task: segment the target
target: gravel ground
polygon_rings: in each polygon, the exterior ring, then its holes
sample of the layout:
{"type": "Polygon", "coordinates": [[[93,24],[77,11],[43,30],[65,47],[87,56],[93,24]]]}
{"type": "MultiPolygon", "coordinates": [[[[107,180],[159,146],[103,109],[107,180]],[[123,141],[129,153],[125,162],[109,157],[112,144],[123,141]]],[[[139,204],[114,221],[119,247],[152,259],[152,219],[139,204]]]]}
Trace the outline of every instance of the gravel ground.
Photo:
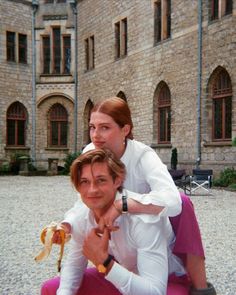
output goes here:
{"type": "MultiPolygon", "coordinates": [[[[39,236],[41,229],[52,221],[60,221],[65,211],[73,205],[77,197],[70,183],[69,178],[65,176],[43,177],[2,176],[0,179],[0,209],[1,207],[0,228],[1,245],[0,252],[0,295],[39,295],[40,285],[44,280],[57,275],[56,263],[59,252],[57,245],[53,247],[52,253],[48,259],[40,263],[36,263],[33,258],[41,249],[41,245],[39,240],[39,236]]],[[[200,225],[206,253],[207,277],[214,284],[218,295],[236,295],[236,193],[220,190],[212,190],[213,196],[193,196],[191,197],[194,204],[200,225]]]]}

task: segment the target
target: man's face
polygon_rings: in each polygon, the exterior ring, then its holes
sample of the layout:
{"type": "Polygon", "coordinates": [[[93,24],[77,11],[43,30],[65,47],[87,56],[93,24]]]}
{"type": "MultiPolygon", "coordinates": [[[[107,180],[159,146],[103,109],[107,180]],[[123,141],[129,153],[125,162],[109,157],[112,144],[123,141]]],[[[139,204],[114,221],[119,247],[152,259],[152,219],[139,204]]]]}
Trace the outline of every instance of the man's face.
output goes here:
{"type": "Polygon", "coordinates": [[[100,162],[92,164],[94,165],[88,164],[83,166],[81,172],[81,177],[79,182],[78,191],[80,192],[82,200],[85,204],[88,207],[96,213],[101,215],[106,212],[106,210],[110,207],[114,200],[117,190],[121,184],[120,178],[118,177],[114,180],[110,174],[106,163],[98,163],[100,162]]]}

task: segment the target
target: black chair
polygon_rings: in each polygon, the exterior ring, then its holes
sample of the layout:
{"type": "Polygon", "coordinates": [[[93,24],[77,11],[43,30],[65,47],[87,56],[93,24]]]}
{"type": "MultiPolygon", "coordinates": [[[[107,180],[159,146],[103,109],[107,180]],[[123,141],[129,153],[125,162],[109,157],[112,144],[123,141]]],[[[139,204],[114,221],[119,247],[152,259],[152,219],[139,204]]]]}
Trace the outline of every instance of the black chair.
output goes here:
{"type": "Polygon", "coordinates": [[[174,181],[175,184],[178,188],[183,189],[185,194],[187,194],[188,191],[189,193],[189,176],[186,176],[186,171],[183,169],[173,170],[175,169],[170,169],[168,170],[171,176],[174,181]]]}
{"type": "Polygon", "coordinates": [[[189,185],[190,189],[189,190],[191,195],[198,190],[200,190],[200,189],[205,191],[209,194],[211,194],[210,190],[212,186],[213,172],[213,170],[211,169],[193,169],[192,174],[189,178],[189,185]]]}

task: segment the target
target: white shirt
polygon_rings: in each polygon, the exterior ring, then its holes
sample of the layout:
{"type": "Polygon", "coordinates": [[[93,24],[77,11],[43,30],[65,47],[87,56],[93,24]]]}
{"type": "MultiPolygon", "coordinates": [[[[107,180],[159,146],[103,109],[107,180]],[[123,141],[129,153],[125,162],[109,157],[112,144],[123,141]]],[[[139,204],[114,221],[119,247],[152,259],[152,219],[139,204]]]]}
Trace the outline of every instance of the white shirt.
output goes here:
{"type": "MultiPolygon", "coordinates": [[[[113,255],[119,263],[115,262],[107,276],[105,278],[113,284],[122,294],[137,295],[162,295],[166,294],[168,275],[168,259],[169,261],[169,273],[173,272],[184,273],[183,268],[179,262],[178,258],[174,256],[168,246],[174,242],[174,236],[171,226],[167,217],[158,217],[155,222],[150,223],[144,222],[143,218],[144,214],[123,214],[116,220],[116,224],[120,227],[118,231],[111,233],[111,238],[109,241],[109,254],[113,255]]],[[[73,227],[73,231],[69,254],[61,275],[61,283],[56,295],[75,295],[80,285],[83,274],[87,266],[87,260],[82,253],[82,247],[85,236],[89,233],[92,228],[97,227],[92,211],[88,209],[85,205],[81,205],[79,212],[74,220],[73,227]]],[[[121,194],[117,193],[117,199],[121,198],[121,194]]],[[[129,198],[129,192],[126,193],[129,198]]]]}
{"type": "MultiPolygon", "coordinates": [[[[165,164],[161,160],[153,149],[143,143],[133,140],[128,139],[126,149],[120,160],[125,164],[127,173],[126,174],[126,178],[123,186],[130,191],[142,194],[136,200],[143,204],[152,204],[165,207],[165,212],[161,213],[171,217],[180,214],[182,208],[180,194],[171,177],[165,164]]],[[[95,148],[92,142],[82,151],[85,152],[95,148]]],[[[136,199],[131,194],[130,198],[136,199]]]]}

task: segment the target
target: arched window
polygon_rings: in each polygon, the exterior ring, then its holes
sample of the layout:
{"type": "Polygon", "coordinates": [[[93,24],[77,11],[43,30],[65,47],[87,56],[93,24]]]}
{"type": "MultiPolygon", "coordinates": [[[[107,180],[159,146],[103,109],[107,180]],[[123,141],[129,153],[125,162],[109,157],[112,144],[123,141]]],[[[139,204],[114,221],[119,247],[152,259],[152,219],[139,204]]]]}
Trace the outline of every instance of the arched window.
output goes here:
{"type": "Polygon", "coordinates": [[[158,99],[158,143],[170,143],[171,141],[171,101],[170,92],[168,87],[164,82],[159,92],[158,99]]]}
{"type": "Polygon", "coordinates": [[[118,92],[117,97],[121,98],[122,99],[127,102],[127,99],[125,93],[123,91],[119,91],[119,94],[118,92]]]}
{"type": "Polygon", "coordinates": [[[10,146],[25,146],[25,138],[26,118],[27,118],[26,111],[25,107],[19,102],[15,102],[8,108],[7,113],[7,145],[10,146]]]}
{"type": "Polygon", "coordinates": [[[61,104],[57,103],[52,106],[49,112],[50,130],[50,134],[49,145],[52,146],[63,147],[67,146],[68,120],[68,115],[66,110],[61,104]]]}
{"type": "Polygon", "coordinates": [[[213,102],[213,141],[226,141],[231,140],[232,122],[232,89],[231,82],[230,78],[228,74],[225,70],[221,70],[216,77],[213,86],[213,94],[212,98],[213,102]]]}

